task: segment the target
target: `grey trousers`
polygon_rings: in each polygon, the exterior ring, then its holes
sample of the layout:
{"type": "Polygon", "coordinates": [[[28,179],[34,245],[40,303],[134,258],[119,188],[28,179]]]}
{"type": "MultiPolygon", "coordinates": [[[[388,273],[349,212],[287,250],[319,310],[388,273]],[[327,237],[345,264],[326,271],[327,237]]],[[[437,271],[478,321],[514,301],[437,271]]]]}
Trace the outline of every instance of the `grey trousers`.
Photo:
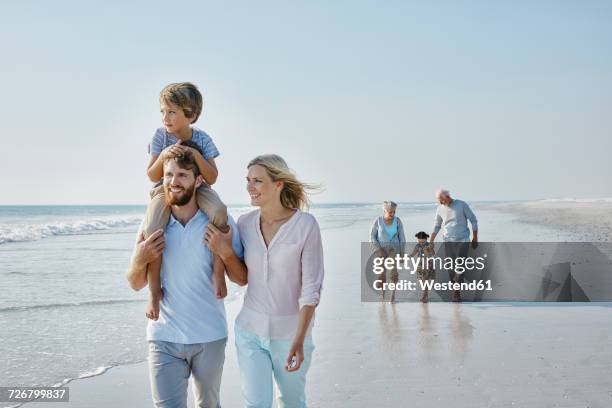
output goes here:
{"type": "Polygon", "coordinates": [[[213,342],[194,344],[184,344],[161,341],[149,341],[149,367],[152,395],[155,407],[162,408],[187,408],[187,394],[188,380],[191,374],[195,401],[195,406],[199,408],[220,408],[220,388],[227,337],[213,342]]]}
{"type": "MultiPolygon", "coordinates": [[[[467,257],[470,246],[470,241],[445,241],[444,244],[445,256],[453,258],[453,262],[458,258],[463,258],[467,257]]],[[[452,282],[460,283],[464,282],[464,273],[457,273],[453,270],[448,270],[449,278],[452,282]]]]}

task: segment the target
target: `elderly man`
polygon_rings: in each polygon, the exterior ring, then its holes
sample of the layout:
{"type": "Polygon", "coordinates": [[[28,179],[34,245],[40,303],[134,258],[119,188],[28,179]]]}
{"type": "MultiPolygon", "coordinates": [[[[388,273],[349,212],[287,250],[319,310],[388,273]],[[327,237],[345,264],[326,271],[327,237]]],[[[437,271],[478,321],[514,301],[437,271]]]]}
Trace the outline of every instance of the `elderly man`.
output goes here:
{"type": "MultiPolygon", "coordinates": [[[[193,155],[189,151],[181,155],[166,159],[163,165],[165,199],[171,207],[171,216],[164,235],[162,230],[158,231],[145,240],[141,232],[127,276],[128,282],[135,291],[147,286],[147,265],[163,253],[161,280],[164,293],[160,306],[159,321],[148,321],[147,336],[149,347],[149,369],[153,399],[156,407],[187,408],[187,381],[191,375],[196,407],[220,407],[219,393],[227,338],[227,326],[223,300],[216,298],[212,281],[213,255],[202,241],[208,222],[207,216],[198,209],[194,192],[203,181],[193,155]]],[[[232,243],[235,253],[222,258],[229,278],[240,285],[246,284],[246,269],[240,259],[242,248],[235,223],[230,218],[227,223],[232,227],[233,235],[232,243]]]]}
{"type": "MultiPolygon", "coordinates": [[[[444,227],[444,233],[443,237],[446,256],[449,256],[455,259],[459,257],[466,257],[468,252],[470,239],[470,231],[468,227],[468,219],[472,228],[472,248],[478,247],[478,228],[477,219],[468,204],[461,200],[453,199],[450,195],[449,191],[444,189],[439,189],[436,194],[436,198],[440,205],[437,208],[434,229],[431,235],[431,243],[433,243],[441,228],[444,227]]],[[[463,274],[450,269],[449,274],[451,281],[456,282],[463,282],[463,274]]],[[[456,302],[461,301],[460,291],[454,291],[452,300],[456,302]]]]}

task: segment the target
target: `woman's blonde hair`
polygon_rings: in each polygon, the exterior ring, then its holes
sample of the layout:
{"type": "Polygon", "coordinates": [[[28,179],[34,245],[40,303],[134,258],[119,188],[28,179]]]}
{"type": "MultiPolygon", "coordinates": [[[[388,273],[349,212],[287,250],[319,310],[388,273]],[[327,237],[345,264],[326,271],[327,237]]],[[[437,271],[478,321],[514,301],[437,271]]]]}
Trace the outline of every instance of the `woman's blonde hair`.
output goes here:
{"type": "Polygon", "coordinates": [[[316,191],[320,189],[320,186],[309,184],[299,181],[290,169],[284,159],[278,155],[274,154],[265,154],[256,157],[249,162],[247,168],[257,165],[264,167],[269,177],[275,182],[280,181],[284,183],[280,196],[280,200],[283,207],[293,209],[307,209],[310,205],[306,191],[316,191]]]}

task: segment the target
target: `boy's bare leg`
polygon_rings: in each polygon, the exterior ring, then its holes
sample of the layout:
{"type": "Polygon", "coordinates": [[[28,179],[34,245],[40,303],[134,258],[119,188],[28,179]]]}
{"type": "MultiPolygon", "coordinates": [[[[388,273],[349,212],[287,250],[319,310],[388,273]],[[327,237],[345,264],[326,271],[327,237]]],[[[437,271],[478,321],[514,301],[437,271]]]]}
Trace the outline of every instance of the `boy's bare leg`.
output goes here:
{"type": "Polygon", "coordinates": [[[161,278],[160,278],[162,258],[160,256],[158,259],[148,264],[147,271],[147,275],[149,290],[149,297],[146,310],[146,317],[155,321],[159,319],[160,306],[160,302],[163,296],[163,292],[161,286],[161,278]]]}
{"type": "Polygon", "coordinates": [[[203,184],[196,191],[196,199],[198,206],[208,217],[210,222],[223,232],[227,232],[229,228],[227,224],[228,220],[227,206],[223,203],[215,191],[208,186],[203,184]]]}
{"type": "MultiPolygon", "coordinates": [[[[165,229],[171,213],[170,207],[166,204],[164,194],[163,186],[159,185],[151,191],[151,201],[147,209],[143,223],[143,231],[146,238],[159,229],[165,229]]],[[[161,277],[160,279],[162,259],[160,256],[156,261],[149,263],[147,267],[147,275],[149,290],[149,298],[145,313],[148,318],[154,320],[158,320],[160,308],[160,304],[163,294],[161,286],[161,277]]]]}
{"type": "MultiPolygon", "coordinates": [[[[399,275],[397,269],[393,269],[392,274],[392,282],[395,284],[397,284],[399,279],[399,275]]],[[[390,303],[395,303],[395,290],[396,292],[395,286],[394,289],[393,288],[392,293],[390,303]]]]}
{"type": "Polygon", "coordinates": [[[421,300],[422,303],[427,303],[428,301],[428,289],[424,289],[420,300],[421,300]]]}
{"type": "MultiPolygon", "coordinates": [[[[229,232],[227,208],[215,191],[208,186],[203,184],[196,191],[196,199],[198,206],[208,217],[210,222],[223,233],[229,232]]],[[[220,258],[214,254],[213,271],[213,281],[216,298],[220,299],[227,297],[227,287],[225,279],[225,266],[220,258]]]]}
{"type": "Polygon", "coordinates": [[[219,256],[214,255],[213,272],[213,281],[215,293],[217,299],[224,299],[227,295],[227,287],[225,279],[225,266],[223,262],[219,256]]]}

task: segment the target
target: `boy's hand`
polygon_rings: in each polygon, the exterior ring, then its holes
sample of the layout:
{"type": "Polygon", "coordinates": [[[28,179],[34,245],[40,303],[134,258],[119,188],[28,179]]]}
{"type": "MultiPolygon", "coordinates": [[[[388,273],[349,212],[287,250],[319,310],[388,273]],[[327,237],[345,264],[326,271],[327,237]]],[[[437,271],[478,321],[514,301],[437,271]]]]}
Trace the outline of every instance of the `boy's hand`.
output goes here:
{"type": "Polygon", "coordinates": [[[193,155],[197,156],[201,156],[203,158],[201,154],[197,149],[187,146],[182,145],[180,138],[174,145],[170,145],[161,152],[160,156],[162,156],[162,160],[164,160],[185,154],[185,152],[190,151],[193,155]]]}
{"type": "Polygon", "coordinates": [[[175,146],[179,146],[180,148],[185,149],[181,152],[189,151],[194,155],[198,155],[202,157],[203,159],[203,157],[200,152],[196,149],[189,146],[184,146],[181,139],[180,139],[176,142],[175,146]]]}
{"type": "Polygon", "coordinates": [[[170,146],[169,146],[163,150],[160,154],[161,159],[164,160],[172,158],[179,156],[183,154],[186,147],[175,144],[170,146]]]}
{"type": "Polygon", "coordinates": [[[194,157],[200,156],[203,160],[203,157],[200,152],[196,149],[188,146],[182,146],[186,151],[190,151],[194,157]]]}

